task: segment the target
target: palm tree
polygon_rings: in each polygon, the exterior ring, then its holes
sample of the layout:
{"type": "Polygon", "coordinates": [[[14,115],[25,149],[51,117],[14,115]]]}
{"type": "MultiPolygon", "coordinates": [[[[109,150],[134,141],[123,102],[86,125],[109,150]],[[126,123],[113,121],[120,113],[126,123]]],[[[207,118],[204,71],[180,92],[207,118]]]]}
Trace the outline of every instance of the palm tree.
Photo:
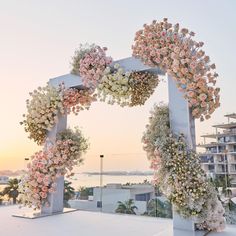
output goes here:
{"type": "Polygon", "coordinates": [[[12,179],[11,178],[8,182],[8,186],[7,186],[3,189],[2,193],[3,197],[5,195],[7,195],[9,199],[13,198],[13,204],[16,204],[18,195],[19,195],[18,186],[19,188],[19,180],[16,178],[12,179]]]}
{"type": "Polygon", "coordinates": [[[83,200],[87,200],[89,196],[93,195],[93,188],[84,187],[80,187],[79,190],[78,189],[80,196],[79,194],[79,199],[83,200]]]}
{"type": "Polygon", "coordinates": [[[2,192],[0,192],[0,205],[2,205],[3,199],[2,192]]]}
{"type": "Polygon", "coordinates": [[[232,190],[229,188],[232,187],[232,181],[233,179],[228,174],[224,176],[215,177],[217,178],[213,179],[211,177],[210,181],[213,185],[218,193],[218,197],[221,202],[222,202],[225,207],[225,210],[228,211],[233,211],[234,209],[234,204],[231,200],[232,196],[232,190]],[[220,186],[222,188],[221,195],[219,191],[219,190],[220,186]],[[226,200],[222,201],[222,196],[226,198],[226,200]]]}
{"type": "Polygon", "coordinates": [[[65,179],[64,186],[64,207],[70,207],[69,203],[68,202],[75,194],[75,189],[71,186],[72,182],[70,182],[66,180],[65,179]]]}
{"type": "Polygon", "coordinates": [[[222,183],[223,189],[222,187],[222,192],[226,197],[230,197],[232,196],[232,192],[230,188],[232,185],[232,180],[233,180],[228,174],[223,178],[222,179],[222,183]]]}
{"type": "Polygon", "coordinates": [[[124,202],[118,201],[118,206],[116,210],[116,213],[131,214],[136,214],[135,210],[139,209],[134,205],[134,201],[133,199],[129,199],[129,200],[124,202]]]}
{"type": "Polygon", "coordinates": [[[233,180],[228,174],[225,176],[221,176],[217,177],[214,179],[211,178],[210,181],[214,186],[218,193],[219,193],[219,187],[223,188],[222,189],[222,194],[226,197],[230,197],[232,194],[232,192],[230,188],[232,185],[232,180],[233,180]]]}

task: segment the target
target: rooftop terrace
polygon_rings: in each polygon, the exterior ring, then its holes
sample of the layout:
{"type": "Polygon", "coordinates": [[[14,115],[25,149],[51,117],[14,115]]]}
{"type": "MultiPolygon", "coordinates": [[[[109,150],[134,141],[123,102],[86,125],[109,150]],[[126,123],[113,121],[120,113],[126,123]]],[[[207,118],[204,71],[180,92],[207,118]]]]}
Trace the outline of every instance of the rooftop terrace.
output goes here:
{"type": "MultiPolygon", "coordinates": [[[[64,236],[66,235],[71,236],[75,235],[86,236],[136,236],[173,236],[172,227],[172,221],[173,220],[140,216],[127,215],[109,214],[97,212],[77,211],[76,212],[34,219],[28,219],[13,217],[11,215],[23,210],[13,206],[8,207],[0,207],[0,235],[3,236],[57,236],[64,236]]],[[[236,236],[236,226],[227,226],[227,229],[222,233],[212,233],[208,236],[236,236]]],[[[190,235],[182,232],[181,236],[188,236],[190,235]]],[[[23,211],[27,211],[24,208],[23,211]]]]}

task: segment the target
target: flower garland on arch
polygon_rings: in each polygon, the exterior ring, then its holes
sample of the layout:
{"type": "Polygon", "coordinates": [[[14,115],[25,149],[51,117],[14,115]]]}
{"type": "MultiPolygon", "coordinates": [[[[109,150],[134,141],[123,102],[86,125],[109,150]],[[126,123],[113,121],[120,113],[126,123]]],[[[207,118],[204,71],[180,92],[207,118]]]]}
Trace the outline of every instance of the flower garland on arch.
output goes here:
{"type": "Polygon", "coordinates": [[[85,109],[89,109],[90,106],[93,101],[96,101],[96,97],[90,89],[86,89],[80,90],[73,88],[65,89],[64,85],[62,84],[57,88],[48,85],[44,87],[39,87],[30,94],[31,100],[27,99],[27,114],[23,114],[24,120],[20,124],[24,126],[25,131],[29,133],[29,138],[34,140],[38,145],[43,145],[46,140],[47,132],[51,130],[58,120],[58,115],[60,114],[65,115],[71,113],[78,114],[78,112],[85,109]]]}
{"type": "Polygon", "coordinates": [[[143,72],[131,72],[130,77],[131,96],[131,100],[129,106],[131,106],[144,105],[147,100],[154,92],[159,83],[159,79],[157,75],[154,75],[151,73],[145,71],[143,72]]]}
{"type": "Polygon", "coordinates": [[[164,20],[160,22],[154,21],[149,25],[145,24],[143,29],[139,30],[136,34],[132,48],[134,57],[141,59],[143,63],[152,67],[159,67],[174,79],[177,83],[179,90],[183,92],[186,99],[187,99],[192,110],[192,115],[196,118],[205,119],[203,118],[209,119],[211,114],[215,111],[216,108],[220,106],[219,99],[219,93],[220,89],[215,87],[216,79],[219,75],[214,71],[215,67],[215,64],[210,64],[210,59],[201,48],[205,44],[202,42],[197,42],[192,39],[195,33],[185,28],[180,29],[179,24],[172,25],[165,17],[164,20]]]}
{"type": "MultiPolygon", "coordinates": [[[[111,104],[117,103],[122,106],[132,106],[143,105],[153,92],[159,82],[158,78],[150,73],[132,71],[127,73],[117,65],[113,66],[111,57],[106,56],[107,49],[93,44],[80,47],[75,53],[72,63],[72,72],[82,77],[85,90],[67,89],[62,86],[57,89],[49,86],[35,90],[31,95],[32,99],[27,101],[27,113],[21,123],[29,134],[29,138],[33,139],[37,144],[42,145],[46,140],[47,133],[56,124],[59,114],[67,114],[72,113],[76,114],[80,111],[88,108],[97,97],[111,104]]],[[[144,29],[137,31],[133,47],[133,56],[141,59],[147,65],[160,68],[174,79],[187,100],[195,118],[208,119],[219,105],[219,89],[215,85],[218,74],[214,72],[215,65],[210,63],[210,59],[201,48],[204,43],[195,41],[191,38],[195,35],[186,29],[180,29],[178,24],[173,26],[165,19],[161,22],[154,21],[149,25],[144,25],[144,29]]],[[[187,151],[183,137],[175,138],[165,135],[169,133],[167,124],[155,132],[158,128],[153,126],[153,130],[148,130],[155,140],[155,146],[145,146],[153,169],[160,169],[159,174],[155,176],[156,182],[160,176],[171,185],[166,185],[166,194],[175,204],[182,215],[196,217],[199,221],[199,227],[210,229],[219,229],[223,226],[221,206],[216,199],[216,195],[201,173],[195,158],[195,154],[187,151]],[[179,158],[185,163],[188,171],[199,171],[200,177],[193,189],[189,185],[185,195],[186,186],[181,186],[181,180],[175,180],[164,171],[170,168],[174,176],[179,170],[178,175],[182,173],[179,164],[179,158]],[[196,190],[198,185],[200,193],[195,195],[201,200],[196,200],[191,191],[196,190]],[[170,156],[173,152],[175,157],[170,162],[170,156]],[[164,140],[163,146],[157,141],[164,140]],[[166,140],[160,138],[162,133],[166,140]],[[166,175],[161,175],[161,169],[166,175]],[[204,207],[209,211],[204,211],[204,207]]],[[[63,153],[67,152],[71,141],[67,139],[62,141],[58,140],[52,148],[46,151],[40,151],[34,155],[32,164],[29,168],[29,174],[23,182],[25,184],[23,190],[26,204],[33,205],[39,208],[42,204],[46,204],[47,193],[55,190],[55,180],[59,174],[66,174],[60,166],[71,168],[74,161],[67,161],[63,153]],[[53,173],[49,176],[43,176],[49,172],[53,173]]],[[[143,142],[148,143],[148,139],[143,142]]]]}
{"type": "MultiPolygon", "coordinates": [[[[107,48],[94,45],[80,45],[79,49],[75,52],[72,63],[73,68],[72,73],[79,74],[82,78],[84,85],[89,87],[87,91],[70,89],[66,91],[48,86],[40,88],[31,93],[32,99],[27,101],[27,108],[28,112],[21,124],[23,124],[26,132],[29,132],[29,138],[33,139],[36,143],[41,145],[45,142],[46,134],[55,124],[59,113],[63,114],[72,112],[76,114],[81,110],[90,106],[92,102],[96,100],[96,95],[95,91],[97,88],[98,96],[101,100],[107,100],[111,104],[117,103],[123,106],[143,105],[153,92],[160,81],[148,73],[136,72],[127,73],[122,69],[115,66],[111,69],[112,58],[105,55],[107,48]]],[[[143,28],[136,33],[134,45],[132,47],[134,56],[141,59],[144,63],[152,67],[159,67],[170,75],[176,81],[179,88],[183,93],[188,102],[192,112],[193,117],[198,118],[202,120],[210,118],[210,116],[220,104],[219,101],[219,93],[220,89],[215,87],[216,79],[218,75],[214,70],[216,65],[210,63],[210,59],[201,48],[204,43],[195,41],[191,38],[196,34],[184,28],[180,29],[179,24],[173,25],[169,23],[166,18],[160,22],[154,21],[149,25],[145,24],[143,28]]]]}
{"type": "Polygon", "coordinates": [[[129,105],[129,102],[131,94],[129,82],[130,78],[130,72],[125,72],[123,68],[121,68],[119,64],[115,64],[113,68],[109,67],[107,67],[101,80],[97,88],[98,94],[99,99],[104,102],[107,101],[109,105],[110,104],[114,104],[115,103],[121,105],[122,107],[125,106],[129,105]]]}
{"type": "Polygon", "coordinates": [[[83,163],[82,153],[86,152],[88,146],[88,142],[83,136],[79,129],[72,130],[68,129],[58,134],[55,144],[46,150],[39,151],[31,156],[32,162],[28,164],[27,171],[21,180],[19,189],[21,194],[20,193],[20,198],[21,202],[24,206],[33,207],[36,209],[40,209],[41,207],[45,205],[49,206],[48,195],[56,191],[56,182],[57,178],[66,174],[69,178],[69,176],[73,175],[72,170],[74,166],[83,163]]]}
{"type": "Polygon", "coordinates": [[[78,116],[78,112],[83,111],[81,110],[89,109],[89,106],[90,108],[92,102],[96,101],[96,94],[94,94],[92,90],[88,89],[81,89],[79,90],[74,88],[71,88],[64,90],[63,97],[63,105],[66,110],[66,114],[70,114],[71,112],[78,116]]]}
{"type": "Polygon", "coordinates": [[[128,106],[133,107],[131,106],[143,105],[146,101],[153,93],[159,82],[158,76],[151,73],[145,71],[141,72],[132,71],[134,72],[125,72],[123,68],[119,64],[115,64],[113,68],[109,67],[104,71],[104,74],[97,88],[98,96],[100,99],[100,101],[107,101],[109,105],[114,103],[118,104],[123,107],[128,106]]]}
{"type": "Polygon", "coordinates": [[[24,120],[20,124],[24,126],[25,131],[29,133],[29,138],[34,140],[37,144],[41,145],[45,142],[47,131],[53,128],[58,119],[57,115],[60,113],[64,114],[65,112],[63,106],[62,93],[57,89],[48,85],[44,87],[39,87],[33,91],[30,95],[32,99],[26,101],[27,105],[27,115],[23,114],[24,120]]]}
{"type": "Polygon", "coordinates": [[[112,58],[106,56],[106,52],[107,48],[105,47],[101,47],[94,44],[92,45],[80,45],[80,49],[75,52],[75,56],[73,58],[73,63],[72,61],[73,68],[72,72],[74,72],[82,77],[83,82],[85,86],[94,89],[96,88],[101,78],[106,67],[112,63],[112,58]]]}
{"type": "MultiPolygon", "coordinates": [[[[192,39],[195,33],[185,28],[180,29],[179,24],[172,25],[166,18],[160,22],[154,21],[149,25],[145,24],[143,29],[139,30],[136,34],[132,48],[133,52],[133,56],[142,60],[144,64],[153,67],[158,67],[164,71],[175,80],[179,89],[187,100],[192,111],[193,117],[198,118],[202,121],[210,118],[212,113],[220,106],[219,88],[215,87],[216,81],[218,75],[214,70],[216,65],[210,63],[210,59],[201,48],[205,44],[202,42],[197,42],[192,39]]],[[[115,68],[109,69],[113,60],[105,55],[107,48],[103,48],[94,44],[90,45],[86,44],[85,46],[81,45],[79,49],[75,52],[72,63],[73,68],[72,72],[81,76],[85,86],[99,90],[99,95],[102,95],[101,100],[106,100],[106,97],[109,97],[108,102],[111,104],[117,103],[122,106],[142,105],[146,101],[145,96],[153,92],[154,84],[158,85],[157,81],[150,80],[142,90],[142,85],[137,85],[134,89],[130,89],[131,85],[121,77],[128,77],[125,73],[125,71],[121,72],[122,68],[117,69],[115,68]],[[133,97],[139,96],[139,101],[137,100],[130,103],[130,92],[133,92],[133,97]],[[117,77],[120,82],[116,81],[117,77]],[[120,81],[124,81],[123,85],[120,81]]],[[[129,76],[135,78],[135,74],[129,76]]]]}
{"type": "Polygon", "coordinates": [[[168,107],[164,105],[156,105],[151,113],[149,119],[149,123],[143,136],[142,141],[144,145],[144,149],[147,153],[147,156],[151,163],[151,168],[155,170],[154,181],[153,179],[154,184],[159,186],[168,199],[174,204],[176,211],[186,218],[193,218],[197,224],[198,228],[213,231],[219,231],[223,230],[225,226],[224,209],[213,186],[209,183],[205,174],[201,167],[199,158],[195,152],[188,149],[184,137],[181,135],[174,137],[171,133],[170,128],[168,107]]]}

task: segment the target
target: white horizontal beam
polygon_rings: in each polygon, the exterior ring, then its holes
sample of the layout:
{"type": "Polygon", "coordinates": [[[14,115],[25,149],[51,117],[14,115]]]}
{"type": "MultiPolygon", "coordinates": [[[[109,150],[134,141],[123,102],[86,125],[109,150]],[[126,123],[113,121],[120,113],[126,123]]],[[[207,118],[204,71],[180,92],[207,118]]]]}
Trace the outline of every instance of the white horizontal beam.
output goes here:
{"type": "Polygon", "coordinates": [[[64,83],[66,88],[76,87],[77,88],[83,88],[83,84],[80,76],[72,74],[66,74],[61,76],[60,76],[53,78],[52,77],[49,81],[49,83],[51,86],[58,87],[63,81],[64,83]]]}
{"type": "MultiPolygon", "coordinates": [[[[127,58],[121,59],[113,62],[113,65],[117,63],[126,71],[146,71],[160,75],[164,75],[165,73],[158,68],[154,68],[144,65],[142,61],[133,57],[129,57],[127,58]]],[[[81,77],[77,75],[71,74],[66,74],[61,76],[60,76],[53,78],[52,77],[49,81],[49,84],[56,87],[60,85],[63,81],[64,83],[66,88],[74,87],[79,88],[84,88],[81,77]]]]}
{"type": "Polygon", "coordinates": [[[129,57],[127,58],[121,59],[114,62],[113,64],[117,63],[126,71],[146,71],[158,74],[159,75],[164,75],[165,73],[161,70],[159,68],[155,68],[145,65],[144,64],[141,60],[133,57],[129,57]]]}

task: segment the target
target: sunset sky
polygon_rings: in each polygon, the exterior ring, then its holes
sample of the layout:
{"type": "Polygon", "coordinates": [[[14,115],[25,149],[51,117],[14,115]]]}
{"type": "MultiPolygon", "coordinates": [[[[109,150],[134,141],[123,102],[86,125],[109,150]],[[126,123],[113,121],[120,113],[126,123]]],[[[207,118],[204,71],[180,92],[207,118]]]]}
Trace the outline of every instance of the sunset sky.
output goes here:
{"type": "MultiPolygon", "coordinates": [[[[0,70],[1,90],[0,95],[1,111],[0,134],[0,170],[6,169],[15,170],[25,167],[24,158],[28,157],[40,148],[34,142],[27,139],[27,135],[19,124],[26,109],[25,100],[29,97],[28,93],[39,86],[44,86],[49,78],[69,73],[71,57],[80,43],[95,43],[99,45],[108,47],[108,54],[115,59],[119,59],[131,56],[131,48],[136,30],[140,29],[144,23],[151,23],[152,19],[161,20],[166,16],[172,24],[179,22],[182,27],[188,28],[196,33],[196,39],[205,42],[204,49],[216,65],[219,76],[218,85],[221,89],[221,107],[215,112],[210,120],[203,123],[196,122],[198,142],[200,134],[212,131],[211,124],[227,121],[223,117],[224,113],[236,112],[236,80],[235,76],[236,34],[236,1],[232,0],[190,0],[167,0],[163,1],[157,0],[69,0],[43,0],[39,1],[33,0],[0,0],[0,27],[1,31],[0,42],[0,70]]],[[[167,83],[161,83],[154,94],[143,107],[129,108],[122,108],[97,102],[92,105],[90,111],[85,111],[76,116],[71,115],[68,120],[70,127],[77,126],[81,127],[85,135],[90,141],[90,149],[85,157],[85,164],[79,168],[79,171],[95,171],[99,169],[99,154],[105,154],[104,165],[105,170],[148,170],[149,165],[142,149],[141,137],[148,119],[149,111],[155,102],[167,101],[167,83]]]]}

